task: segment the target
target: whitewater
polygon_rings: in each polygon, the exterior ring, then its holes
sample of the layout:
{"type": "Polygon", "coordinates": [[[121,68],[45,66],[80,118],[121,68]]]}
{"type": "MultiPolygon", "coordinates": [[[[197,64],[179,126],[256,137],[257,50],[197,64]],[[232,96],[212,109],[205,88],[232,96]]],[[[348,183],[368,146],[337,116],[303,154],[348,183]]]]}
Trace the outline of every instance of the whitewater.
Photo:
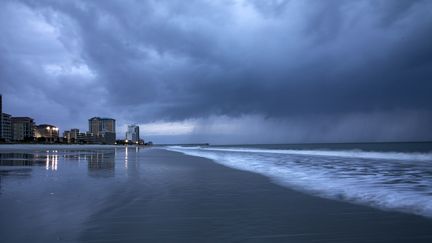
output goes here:
{"type": "Polygon", "coordinates": [[[210,159],[222,165],[263,175],[280,185],[325,198],[340,200],[374,207],[386,210],[392,210],[420,215],[432,218],[432,153],[398,152],[383,152],[355,150],[306,150],[257,148],[219,147],[192,147],[170,146],[165,149],[183,153],[187,155],[202,157],[210,159]]]}

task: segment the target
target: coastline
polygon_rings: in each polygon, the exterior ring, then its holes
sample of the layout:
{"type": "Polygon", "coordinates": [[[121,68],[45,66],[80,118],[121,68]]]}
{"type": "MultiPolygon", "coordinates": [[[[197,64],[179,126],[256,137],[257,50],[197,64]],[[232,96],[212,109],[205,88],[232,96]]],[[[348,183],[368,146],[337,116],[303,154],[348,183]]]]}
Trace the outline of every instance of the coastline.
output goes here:
{"type": "MultiPolygon", "coordinates": [[[[96,156],[86,152],[80,157],[62,157],[72,151],[67,146],[56,158],[56,169],[52,170],[52,162],[36,164],[16,174],[6,172],[0,175],[0,216],[0,233],[5,242],[184,242],[235,242],[239,241],[254,242],[432,242],[432,219],[410,214],[382,210],[350,203],[316,197],[275,184],[265,176],[224,166],[205,158],[190,156],[160,148],[140,149],[131,147],[127,150],[123,147],[109,148],[103,153],[95,148],[96,156]]],[[[86,147],[90,150],[95,147],[86,147]]]]}
{"type": "MultiPolygon", "coordinates": [[[[122,240],[171,241],[247,241],[260,242],[264,241],[281,242],[293,241],[298,242],[403,242],[411,241],[428,242],[432,239],[432,220],[419,216],[396,212],[390,212],[348,203],[315,197],[274,184],[266,177],[248,172],[232,169],[203,158],[187,156],[180,153],[153,148],[142,155],[149,172],[156,171],[145,178],[142,186],[131,194],[139,196],[125,206],[108,213],[106,209],[102,209],[89,221],[89,225],[100,225],[97,229],[88,230],[81,235],[81,241],[101,239],[104,235],[110,236],[114,235],[123,236],[122,240]],[[149,194],[158,196],[148,198],[149,194]],[[152,187],[144,187],[150,183],[152,187]],[[160,177],[166,178],[160,181],[160,177]]],[[[113,205],[121,205],[120,201],[113,205]]],[[[114,202],[117,196],[113,195],[114,202]]]]}

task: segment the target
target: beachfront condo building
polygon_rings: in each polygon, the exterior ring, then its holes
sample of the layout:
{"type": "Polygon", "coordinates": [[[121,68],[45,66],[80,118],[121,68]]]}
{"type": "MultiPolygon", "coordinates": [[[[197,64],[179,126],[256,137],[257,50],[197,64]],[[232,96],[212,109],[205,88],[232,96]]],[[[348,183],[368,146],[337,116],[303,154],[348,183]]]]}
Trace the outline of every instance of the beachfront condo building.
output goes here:
{"type": "Polygon", "coordinates": [[[105,132],[110,132],[115,133],[115,119],[110,118],[106,118],[94,117],[89,119],[89,131],[95,135],[98,136],[105,132]]]}
{"type": "Polygon", "coordinates": [[[12,117],[11,120],[12,140],[15,141],[33,141],[34,139],[34,130],[35,124],[32,118],[28,117],[12,117]]]}
{"type": "Polygon", "coordinates": [[[53,143],[59,141],[59,129],[55,126],[48,124],[40,124],[42,125],[37,125],[35,128],[35,137],[36,141],[41,142],[53,143]]]}
{"type": "Polygon", "coordinates": [[[80,142],[79,137],[80,133],[79,129],[75,128],[74,128],[70,130],[68,130],[63,132],[63,141],[66,143],[78,143],[80,142]]]}
{"type": "Polygon", "coordinates": [[[115,144],[116,138],[115,119],[109,118],[94,117],[89,119],[89,131],[96,139],[96,143],[115,144]]]}
{"type": "Polygon", "coordinates": [[[12,136],[11,119],[11,115],[6,113],[1,113],[1,117],[0,134],[1,141],[5,142],[9,142],[12,140],[12,136]]]}
{"type": "Polygon", "coordinates": [[[140,140],[139,127],[138,125],[128,125],[128,128],[126,134],[126,138],[127,142],[138,143],[139,143],[140,140]]]}

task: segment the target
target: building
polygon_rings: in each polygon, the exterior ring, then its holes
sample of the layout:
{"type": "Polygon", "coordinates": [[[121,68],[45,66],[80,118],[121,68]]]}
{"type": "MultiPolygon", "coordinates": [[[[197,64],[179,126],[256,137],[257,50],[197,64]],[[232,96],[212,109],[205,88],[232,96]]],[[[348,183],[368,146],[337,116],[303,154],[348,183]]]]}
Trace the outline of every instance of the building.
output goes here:
{"type": "Polygon", "coordinates": [[[102,134],[101,136],[96,136],[92,133],[91,132],[87,132],[85,133],[80,133],[79,135],[80,139],[80,143],[91,144],[96,144],[105,142],[103,140],[102,134]]]}
{"type": "Polygon", "coordinates": [[[12,139],[12,134],[11,119],[11,115],[6,113],[1,113],[1,123],[0,127],[1,131],[0,130],[1,137],[1,141],[8,142],[10,142],[12,139]]]}
{"type": "Polygon", "coordinates": [[[93,133],[95,136],[99,136],[103,134],[105,132],[109,132],[114,133],[116,132],[115,125],[115,119],[107,118],[94,117],[89,119],[89,132],[93,133]]]}
{"type": "Polygon", "coordinates": [[[66,143],[71,143],[71,140],[70,131],[67,130],[63,132],[63,142],[66,143]]]}
{"type": "Polygon", "coordinates": [[[90,133],[95,137],[96,143],[111,144],[115,144],[116,136],[116,128],[115,119],[109,118],[94,117],[89,119],[89,133],[90,133]]]}
{"type": "Polygon", "coordinates": [[[79,133],[80,135],[79,129],[75,128],[67,131],[65,131],[63,133],[63,142],[68,143],[79,143],[79,133]]]}
{"type": "Polygon", "coordinates": [[[128,128],[126,134],[126,139],[125,137],[126,142],[138,143],[140,140],[139,126],[135,125],[128,125],[128,128]]]}
{"type": "Polygon", "coordinates": [[[2,104],[2,96],[0,93],[0,139],[3,139],[3,133],[2,135],[3,129],[3,117],[2,113],[3,115],[2,104]]]}
{"type": "Polygon", "coordinates": [[[58,142],[59,140],[59,129],[55,126],[48,124],[42,124],[35,127],[35,137],[38,142],[44,142],[51,143],[58,142]]]}
{"type": "Polygon", "coordinates": [[[11,124],[12,140],[15,141],[33,141],[34,139],[34,127],[35,125],[33,119],[29,117],[12,117],[11,120],[11,124]]]}
{"type": "Polygon", "coordinates": [[[65,131],[63,134],[63,136],[64,142],[69,143],[89,144],[97,143],[96,138],[94,135],[89,132],[85,133],[83,133],[79,132],[79,129],[72,129],[69,131],[65,131]]]}
{"type": "Polygon", "coordinates": [[[70,130],[70,135],[71,143],[76,143],[78,142],[79,134],[80,133],[79,129],[75,128],[74,128],[70,130]]]}
{"type": "Polygon", "coordinates": [[[76,143],[80,143],[81,144],[86,142],[86,133],[79,132],[77,135],[77,139],[76,143]]]}

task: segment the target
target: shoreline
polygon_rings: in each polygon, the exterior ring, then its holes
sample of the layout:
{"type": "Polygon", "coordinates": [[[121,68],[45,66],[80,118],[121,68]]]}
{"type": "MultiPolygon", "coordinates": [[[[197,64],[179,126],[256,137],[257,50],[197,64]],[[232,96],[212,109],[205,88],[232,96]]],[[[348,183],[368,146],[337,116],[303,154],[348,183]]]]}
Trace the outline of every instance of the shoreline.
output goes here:
{"type": "MultiPolygon", "coordinates": [[[[153,198],[152,202],[140,199],[110,216],[114,218],[121,217],[131,211],[135,212],[144,206],[148,212],[152,212],[152,216],[142,214],[142,218],[151,217],[140,224],[153,230],[146,231],[146,237],[141,239],[154,240],[174,240],[183,239],[187,241],[194,239],[216,241],[299,241],[303,242],[320,241],[336,242],[341,241],[360,242],[377,241],[404,242],[412,240],[418,242],[432,240],[432,220],[424,217],[397,212],[391,212],[345,202],[316,197],[275,184],[267,177],[250,172],[232,169],[205,158],[195,157],[161,149],[153,149],[145,152],[143,159],[152,158],[146,164],[151,167],[164,167],[167,171],[162,172],[176,171],[176,178],[156,184],[155,188],[162,186],[162,190],[170,192],[160,198],[153,198]],[[155,229],[160,227],[169,232],[177,232],[171,235],[165,235],[155,229]],[[180,225],[182,230],[177,229],[180,225]]],[[[95,239],[99,233],[89,232],[83,235],[83,239],[95,239]]],[[[118,230],[118,224],[114,223],[106,229],[106,233],[118,230]]],[[[134,221],[121,223],[126,227],[137,228],[134,221]]],[[[98,222],[103,222],[110,217],[102,213],[98,222]]]]}
{"type": "Polygon", "coordinates": [[[1,181],[0,202],[0,214],[8,217],[0,217],[0,232],[4,240],[10,242],[50,242],[60,240],[66,242],[227,242],[239,241],[256,242],[432,242],[432,219],[405,213],[381,210],[351,203],[317,197],[276,184],[269,178],[259,174],[230,168],[205,158],[192,156],[159,148],[144,149],[130,148],[126,151],[123,147],[105,155],[76,158],[59,156],[54,170],[44,164],[31,166],[25,175],[4,174],[1,181]]]}

